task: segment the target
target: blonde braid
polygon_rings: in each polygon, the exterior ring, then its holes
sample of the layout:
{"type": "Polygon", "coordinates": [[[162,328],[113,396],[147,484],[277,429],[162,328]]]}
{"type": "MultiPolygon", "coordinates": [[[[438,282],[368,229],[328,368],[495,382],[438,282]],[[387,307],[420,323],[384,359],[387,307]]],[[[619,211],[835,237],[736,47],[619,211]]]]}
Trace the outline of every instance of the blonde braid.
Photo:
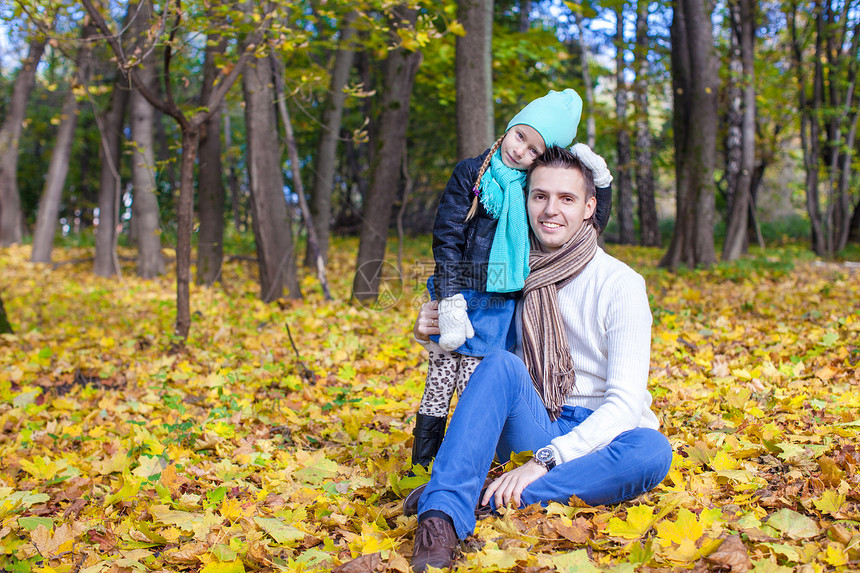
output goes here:
{"type": "Polygon", "coordinates": [[[492,157],[500,146],[505,136],[506,135],[502,135],[494,143],[480,168],[475,182],[472,188],[474,195],[471,207],[465,219],[465,222],[470,221],[475,215],[477,211],[479,202],[479,193],[478,189],[482,178],[487,169],[490,165],[492,157]]]}

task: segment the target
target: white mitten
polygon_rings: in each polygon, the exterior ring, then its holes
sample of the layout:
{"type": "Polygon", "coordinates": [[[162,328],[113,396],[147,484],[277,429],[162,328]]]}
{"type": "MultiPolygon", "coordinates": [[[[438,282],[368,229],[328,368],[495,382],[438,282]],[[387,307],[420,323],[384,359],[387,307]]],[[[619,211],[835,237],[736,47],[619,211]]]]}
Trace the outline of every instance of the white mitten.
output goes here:
{"type": "Polygon", "coordinates": [[[599,155],[592,151],[588,145],[581,143],[576,143],[571,148],[571,152],[582,161],[582,163],[592,171],[596,188],[604,188],[609,186],[613,180],[613,178],[607,167],[606,161],[599,155]]]}
{"type": "Polygon", "coordinates": [[[467,303],[462,294],[458,294],[442,299],[439,304],[439,323],[440,333],[439,344],[445,351],[453,351],[460,347],[467,339],[474,337],[474,331],[467,313],[467,303]]]}

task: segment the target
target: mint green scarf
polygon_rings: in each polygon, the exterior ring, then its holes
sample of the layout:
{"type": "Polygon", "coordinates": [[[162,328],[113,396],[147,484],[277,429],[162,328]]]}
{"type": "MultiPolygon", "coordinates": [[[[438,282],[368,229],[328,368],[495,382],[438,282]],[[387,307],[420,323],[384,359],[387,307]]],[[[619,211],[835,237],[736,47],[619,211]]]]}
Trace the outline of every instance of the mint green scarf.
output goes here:
{"type": "Polygon", "coordinates": [[[490,252],[486,291],[491,292],[513,292],[521,290],[529,273],[528,259],[529,253],[528,225],[524,190],[527,172],[507,167],[501,159],[501,151],[497,150],[491,160],[491,166],[484,174],[480,182],[480,199],[486,210],[498,222],[490,252]]]}

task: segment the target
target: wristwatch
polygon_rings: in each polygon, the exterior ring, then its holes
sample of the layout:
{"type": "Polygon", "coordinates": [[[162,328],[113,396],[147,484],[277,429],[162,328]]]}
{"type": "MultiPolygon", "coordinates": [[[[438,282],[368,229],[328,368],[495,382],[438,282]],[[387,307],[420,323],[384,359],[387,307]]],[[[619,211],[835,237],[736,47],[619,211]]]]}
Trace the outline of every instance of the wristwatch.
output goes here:
{"type": "Polygon", "coordinates": [[[554,450],[547,446],[541,448],[535,452],[533,459],[548,470],[553,469],[557,465],[554,450]]]}

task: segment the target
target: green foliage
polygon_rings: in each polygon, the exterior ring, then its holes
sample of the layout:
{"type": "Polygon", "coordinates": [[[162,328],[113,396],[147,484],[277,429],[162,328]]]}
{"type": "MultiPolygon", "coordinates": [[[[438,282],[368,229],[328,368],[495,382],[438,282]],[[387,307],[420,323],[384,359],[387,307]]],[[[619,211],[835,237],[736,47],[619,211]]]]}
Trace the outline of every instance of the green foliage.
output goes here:
{"type": "MultiPolygon", "coordinates": [[[[360,217],[361,195],[367,184],[380,97],[382,64],[392,44],[387,22],[393,4],[377,0],[312,2],[302,0],[273,3],[277,16],[265,41],[258,48],[258,56],[270,49],[284,61],[286,96],[294,127],[305,189],[312,188],[314,159],[329,88],[329,76],[346,14],[356,10],[355,63],[348,84],[334,188],[334,218],[345,231],[355,230],[360,217]]],[[[500,135],[509,119],[527,102],[551,89],[572,87],[582,92],[579,54],[570,29],[571,9],[583,10],[593,80],[596,88],[597,150],[615,166],[615,132],[612,72],[614,0],[531,2],[530,29],[520,33],[521,1],[506,0],[494,3],[493,56],[495,135],[500,135]]],[[[411,100],[408,134],[409,171],[415,183],[406,220],[408,229],[428,230],[438,197],[456,162],[454,45],[463,25],[456,20],[457,2],[415,2],[420,17],[415,28],[394,41],[423,55],[411,100]]],[[[33,225],[55,136],[58,111],[77,49],[82,14],[79,2],[28,1],[5,4],[0,12],[12,48],[24,54],[27,40],[46,24],[41,16],[58,16],[31,100],[22,137],[18,179],[27,223],[33,225]]],[[[792,78],[786,11],[791,5],[763,4],[758,6],[759,40],[756,45],[757,135],[758,159],[771,171],[802,166],[795,139],[798,127],[797,87],[792,78]]],[[[218,64],[234,62],[240,42],[260,21],[259,16],[243,17],[231,3],[183,2],[179,31],[171,40],[171,26],[149,30],[160,62],[164,46],[171,45],[171,88],[178,103],[187,112],[197,109],[204,50],[209,33],[220,31],[229,39],[227,51],[218,64]]],[[[65,245],[92,245],[91,227],[99,186],[99,136],[94,113],[107,109],[116,71],[105,42],[94,42],[96,64],[87,95],[83,97],[60,215],[72,228],[78,218],[82,231],[62,240],[65,245]]],[[[658,195],[671,195],[675,189],[668,42],[671,7],[664,1],[652,3],[649,21],[651,122],[658,195]]],[[[165,246],[175,245],[175,200],[178,188],[179,133],[174,121],[161,115],[156,132],[157,190],[165,246]]],[[[240,187],[240,213],[247,223],[247,175],[241,89],[237,86],[229,93],[222,113],[230,117],[232,145],[223,155],[235,164],[240,187]]],[[[809,234],[803,219],[764,224],[762,231],[768,246],[809,234]]],[[[224,239],[236,252],[253,253],[251,229],[241,229],[224,239]]],[[[0,68],[0,113],[7,105],[14,69],[0,68]]],[[[116,29],[128,5],[114,3],[109,17],[116,29]]],[[[786,184],[777,192],[803,197],[803,186],[786,184]]],[[[120,166],[125,191],[130,173],[126,152],[120,166]]],[[[727,51],[727,26],[721,25],[720,48],[727,51]]],[[[160,15],[173,4],[159,2],[155,9],[160,15]]],[[[289,165],[284,164],[287,186],[293,186],[289,165]]],[[[801,21],[808,24],[810,15],[801,5],[801,21]]],[[[671,234],[663,221],[664,244],[671,234]]]]}
{"type": "MultiPolygon", "coordinates": [[[[455,50],[455,36],[447,34],[432,44],[432,50],[424,51],[424,58],[418,72],[411,102],[409,132],[408,130],[410,170],[414,179],[415,189],[411,201],[427,210],[431,222],[436,200],[448,179],[456,163],[455,50]]],[[[494,29],[493,46],[493,77],[495,137],[502,135],[508,122],[525,104],[550,90],[571,87],[582,91],[569,72],[570,57],[565,46],[560,43],[551,29],[534,28],[523,34],[510,27],[497,25],[494,29]]],[[[494,142],[487,141],[487,148],[494,142]]]]}

